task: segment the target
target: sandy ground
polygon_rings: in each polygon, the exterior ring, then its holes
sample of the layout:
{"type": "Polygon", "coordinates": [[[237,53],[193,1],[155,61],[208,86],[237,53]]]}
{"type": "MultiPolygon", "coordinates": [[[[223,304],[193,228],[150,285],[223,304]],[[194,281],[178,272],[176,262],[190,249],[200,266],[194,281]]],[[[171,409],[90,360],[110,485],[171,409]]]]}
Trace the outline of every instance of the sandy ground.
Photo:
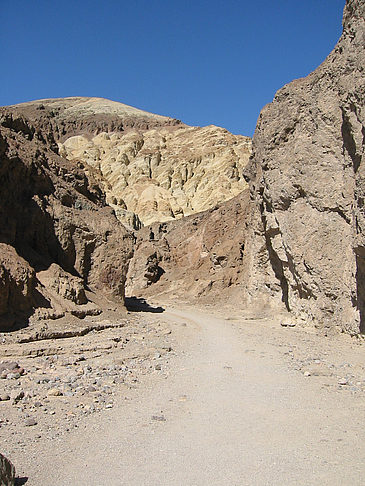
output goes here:
{"type": "Polygon", "coordinates": [[[144,313],[142,318],[154,330],[158,321],[163,330],[165,349],[168,335],[171,351],[160,357],[157,365],[149,361],[149,372],[140,374],[135,387],[115,383],[113,406],[94,413],[77,416],[78,424],[65,432],[63,421],[58,421],[58,436],[53,432],[36,442],[26,439],[33,427],[19,428],[22,434],[22,447],[15,448],[7,442],[5,450],[16,465],[18,475],[24,479],[18,482],[30,486],[46,486],[182,485],[186,486],[245,485],[359,486],[364,484],[365,470],[365,373],[364,344],[359,340],[345,336],[322,337],[313,331],[294,328],[282,328],[278,322],[245,320],[222,311],[168,308],[162,314],[144,313]]]}

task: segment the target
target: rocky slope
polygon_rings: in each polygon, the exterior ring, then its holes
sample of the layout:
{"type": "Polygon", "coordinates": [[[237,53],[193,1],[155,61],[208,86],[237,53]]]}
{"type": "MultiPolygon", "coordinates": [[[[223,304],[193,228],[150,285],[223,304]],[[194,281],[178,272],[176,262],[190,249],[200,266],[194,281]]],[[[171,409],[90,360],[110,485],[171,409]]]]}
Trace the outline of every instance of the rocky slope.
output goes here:
{"type": "Polygon", "coordinates": [[[80,317],[101,312],[101,308],[110,300],[123,305],[124,283],[128,262],[132,254],[133,237],[116,219],[111,208],[106,206],[105,195],[91,172],[86,175],[82,167],[71,163],[57,155],[57,146],[51,124],[37,125],[24,113],[10,108],[1,108],[0,113],[0,248],[0,329],[5,330],[13,327],[26,325],[31,317],[35,323],[40,319],[55,319],[66,315],[80,317]],[[101,306],[102,296],[106,299],[101,306]]]}
{"type": "Polygon", "coordinates": [[[152,243],[148,230],[140,234],[132,269],[135,265],[144,270],[137,281],[132,274],[128,284],[130,292],[139,293],[147,286],[149,294],[165,292],[183,298],[195,298],[204,286],[211,289],[216,301],[222,296],[222,287],[230,287],[230,294],[237,296],[248,306],[260,312],[266,305],[280,312],[283,308],[291,312],[293,322],[312,323],[325,330],[336,328],[351,333],[365,331],[365,256],[364,217],[365,177],[363,160],[365,129],[363,108],[365,96],[364,72],[365,0],[347,0],[344,12],[343,33],[336,47],[319,68],[305,78],[296,80],[279,90],[273,101],[262,110],[253,140],[253,155],[244,175],[250,187],[250,198],[244,193],[234,203],[239,210],[232,213],[232,202],[226,203],[219,209],[219,218],[210,212],[185,222],[178,228],[170,223],[163,238],[152,243]],[[224,253],[215,250],[217,235],[221,250],[227,245],[224,253]],[[161,269],[156,271],[156,261],[161,269]],[[209,244],[205,241],[209,233],[209,244]]]}
{"type": "Polygon", "coordinates": [[[122,220],[126,226],[137,228],[141,226],[139,215],[144,222],[170,219],[211,207],[237,194],[246,184],[242,176],[242,167],[247,163],[250,150],[250,138],[235,136],[219,127],[187,127],[177,120],[149,113],[121,104],[98,98],[67,98],[42,100],[0,108],[0,182],[3,189],[0,196],[0,262],[0,316],[2,329],[41,319],[53,319],[71,315],[80,317],[99,312],[108,305],[101,296],[123,304],[125,277],[129,259],[132,253],[133,237],[116,219],[122,220]]]}
{"type": "Polygon", "coordinates": [[[66,98],[62,99],[40,100],[13,106],[12,109],[24,113],[40,128],[51,125],[60,155],[75,163],[82,162],[86,170],[96,171],[100,173],[107,199],[120,221],[135,229],[156,221],[167,221],[208,209],[239,194],[247,185],[242,176],[242,169],[247,165],[251,150],[251,138],[232,134],[223,128],[213,126],[203,127],[189,127],[177,120],[149,113],[120,103],[98,98],[66,98]]]}
{"type": "Polygon", "coordinates": [[[128,274],[126,291],[129,295],[177,298],[181,302],[201,301],[210,302],[216,300],[217,293],[226,299],[233,300],[238,297],[237,287],[241,281],[241,277],[245,272],[247,263],[243,258],[248,235],[249,211],[249,193],[247,189],[241,196],[234,198],[221,206],[180,220],[154,224],[141,229],[136,235],[135,256],[131,261],[128,274]]]}
{"type": "Polygon", "coordinates": [[[60,147],[60,153],[71,160],[81,160],[89,165],[98,169],[109,184],[107,189],[108,201],[122,220],[126,211],[136,213],[144,225],[157,221],[167,221],[208,209],[240,193],[246,185],[242,175],[242,170],[247,164],[251,149],[251,140],[247,137],[233,135],[223,128],[211,126],[201,128],[197,127],[178,126],[173,129],[166,127],[152,129],[145,131],[131,129],[128,133],[118,132],[110,134],[103,132],[90,139],[86,136],[76,136],[68,138],[60,147]]]}

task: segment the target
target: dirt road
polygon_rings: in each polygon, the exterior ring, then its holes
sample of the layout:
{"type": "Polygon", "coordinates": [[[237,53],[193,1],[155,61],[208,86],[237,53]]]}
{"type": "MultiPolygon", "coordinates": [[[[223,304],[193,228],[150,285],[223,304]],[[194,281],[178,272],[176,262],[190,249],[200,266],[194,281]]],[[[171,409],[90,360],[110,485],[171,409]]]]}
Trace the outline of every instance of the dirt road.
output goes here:
{"type": "MultiPolygon", "coordinates": [[[[163,316],[171,325],[178,349],[168,375],[150,376],[121,403],[100,417],[91,418],[86,429],[71,433],[38,453],[30,470],[23,473],[30,477],[26,486],[121,486],[219,486],[223,485],[236,486],[288,486],[363,485],[365,474],[365,431],[364,426],[365,406],[364,395],[346,385],[338,385],[338,375],[324,372],[331,359],[331,342],[322,343],[324,338],[318,338],[299,330],[282,329],[263,322],[227,320],[194,310],[169,310],[163,316]],[[296,367],[292,355],[302,356],[304,350],[321,372],[304,372],[296,367]]],[[[355,362],[360,359],[364,348],[359,349],[346,342],[342,351],[345,355],[352,348],[355,362]]]]}

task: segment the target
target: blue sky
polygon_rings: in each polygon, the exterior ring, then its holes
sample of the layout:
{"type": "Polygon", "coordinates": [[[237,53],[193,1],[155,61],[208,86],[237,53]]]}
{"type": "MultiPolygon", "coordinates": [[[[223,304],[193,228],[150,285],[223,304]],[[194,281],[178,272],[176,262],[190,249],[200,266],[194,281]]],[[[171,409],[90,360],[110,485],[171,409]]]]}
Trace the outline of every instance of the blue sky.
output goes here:
{"type": "Polygon", "coordinates": [[[75,96],[97,96],[112,99],[149,111],[178,118],[191,125],[220,125],[235,133],[252,136],[260,109],[272,99],[277,90],[292,79],[305,76],[319,65],[333,48],[341,33],[342,11],[346,0],[256,0],[197,1],[133,0],[78,0],[57,2],[48,0],[0,0],[0,60],[1,64],[0,91],[0,106],[41,98],[75,96]]]}

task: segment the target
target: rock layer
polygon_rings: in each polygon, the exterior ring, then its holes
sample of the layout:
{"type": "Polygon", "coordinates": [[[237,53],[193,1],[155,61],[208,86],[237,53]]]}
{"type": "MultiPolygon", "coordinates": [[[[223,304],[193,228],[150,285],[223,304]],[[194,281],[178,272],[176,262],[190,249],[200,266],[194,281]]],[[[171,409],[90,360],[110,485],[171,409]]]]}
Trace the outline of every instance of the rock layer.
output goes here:
{"type": "Polygon", "coordinates": [[[144,224],[175,219],[208,209],[239,194],[247,185],[242,176],[242,170],[247,164],[251,151],[251,138],[235,135],[222,128],[214,126],[202,127],[190,127],[175,119],[146,112],[123,104],[100,98],[75,98],[38,100],[9,107],[13,112],[23,114],[36,126],[39,133],[48,133],[51,128],[53,150],[74,163],[82,163],[86,174],[91,171],[94,177],[98,174],[100,183],[107,195],[107,202],[113,208],[118,219],[131,228],[138,229],[144,224]]]}

